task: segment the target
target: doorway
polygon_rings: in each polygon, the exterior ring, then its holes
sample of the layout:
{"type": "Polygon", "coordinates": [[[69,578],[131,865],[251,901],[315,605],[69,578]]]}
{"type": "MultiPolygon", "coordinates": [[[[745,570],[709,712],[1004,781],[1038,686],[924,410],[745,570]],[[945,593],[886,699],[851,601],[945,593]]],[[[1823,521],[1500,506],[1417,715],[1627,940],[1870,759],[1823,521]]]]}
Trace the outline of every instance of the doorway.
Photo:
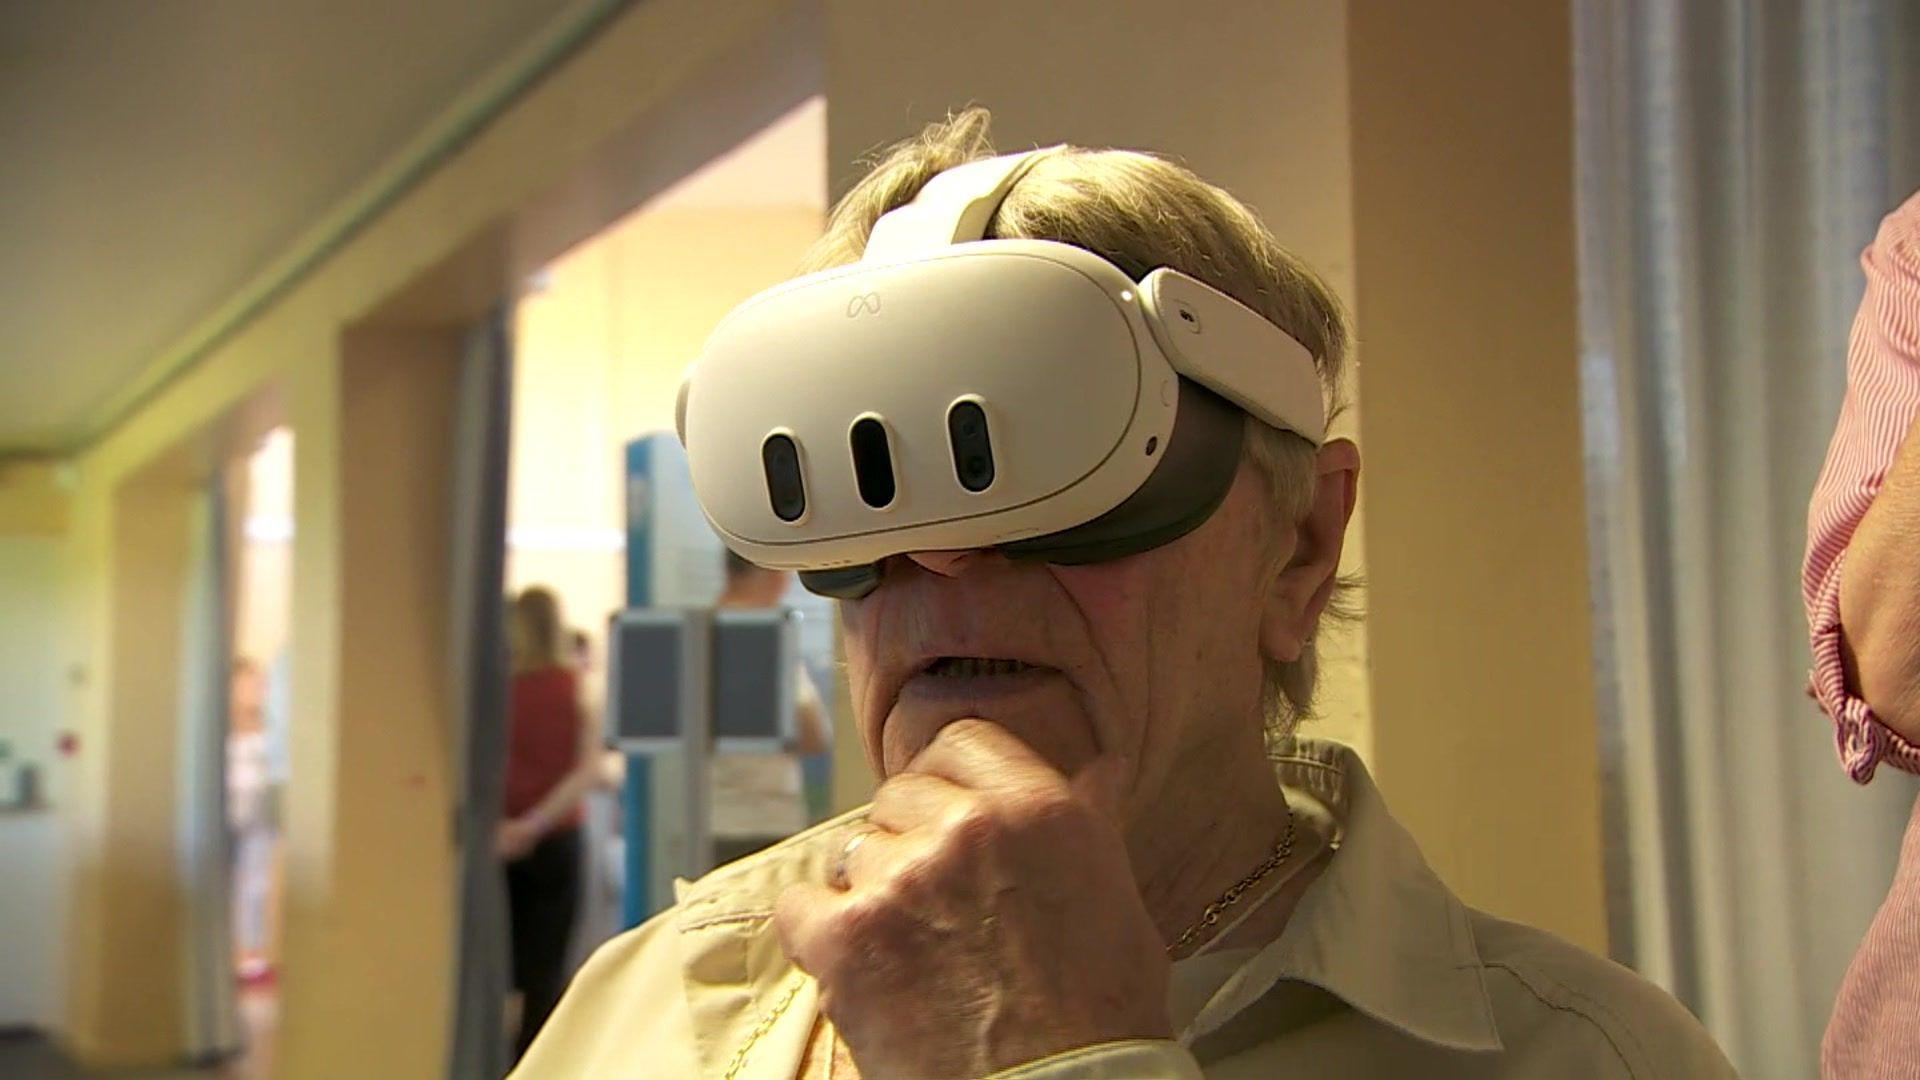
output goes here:
{"type": "MultiPolygon", "coordinates": [[[[671,573],[656,572],[647,597],[635,600],[628,549],[631,514],[628,446],[647,437],[670,439],[680,376],[720,318],[749,295],[784,280],[822,230],[826,211],[826,113],[824,97],[805,98],[749,136],[534,273],[515,311],[515,372],[510,456],[506,576],[510,594],[545,593],[556,605],[582,707],[594,727],[604,727],[608,621],[633,603],[708,605],[720,594],[725,568],[718,539],[701,524],[671,573]]],[[[626,927],[628,879],[626,757],[606,748],[600,774],[568,816],[579,836],[578,892],[562,969],[570,973],[599,945],[626,927]]],[[[787,602],[804,610],[802,652],[816,685],[832,686],[832,627],[826,603],[794,587],[787,602]]],[[[824,813],[827,778],[823,753],[788,763],[791,830],[824,813]]],[[[656,786],[678,782],[671,769],[660,769],[656,786]]],[[[690,504],[678,511],[699,522],[690,504]]]]}
{"type": "Polygon", "coordinates": [[[227,1072],[236,1077],[266,1077],[272,1072],[282,969],[281,931],[285,889],[285,825],[291,708],[290,663],[293,533],[293,434],[286,426],[269,430],[252,450],[229,467],[229,492],[237,523],[232,574],[231,680],[225,744],[224,781],[230,874],[230,951],[243,1050],[227,1072]]]}

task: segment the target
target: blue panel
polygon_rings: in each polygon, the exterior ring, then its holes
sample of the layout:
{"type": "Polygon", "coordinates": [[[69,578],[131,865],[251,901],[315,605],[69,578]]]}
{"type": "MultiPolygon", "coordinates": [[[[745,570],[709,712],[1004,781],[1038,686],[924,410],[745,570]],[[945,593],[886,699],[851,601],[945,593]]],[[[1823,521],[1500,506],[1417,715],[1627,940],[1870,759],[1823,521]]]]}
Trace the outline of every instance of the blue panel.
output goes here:
{"type": "MultiPolygon", "coordinates": [[[[656,433],[628,442],[625,453],[627,532],[626,561],[628,609],[705,607],[717,597],[724,581],[722,548],[695,499],[686,453],[673,433],[656,433]]],[[[635,925],[654,913],[649,888],[655,876],[656,860],[671,855],[653,849],[654,779],[651,756],[629,753],[625,816],[627,863],[625,910],[629,925],[635,925]]],[[[660,788],[670,797],[677,777],[662,776],[660,788]]]]}
{"type": "Polygon", "coordinates": [[[645,608],[653,603],[652,573],[653,547],[650,523],[653,508],[651,470],[655,438],[649,437],[632,441],[626,445],[626,513],[627,517],[626,572],[626,599],[628,608],[645,608]]]}
{"type": "Polygon", "coordinates": [[[628,754],[624,797],[623,827],[625,839],[626,871],[623,901],[623,927],[630,929],[639,925],[652,915],[649,893],[651,863],[649,813],[652,803],[651,759],[645,754],[628,754]]]}
{"type": "MultiPolygon", "coordinates": [[[[624,799],[624,829],[626,861],[623,917],[626,928],[637,926],[652,914],[649,892],[652,879],[649,818],[652,805],[651,759],[644,754],[628,753],[624,799]]],[[[627,604],[629,609],[649,606],[651,597],[652,544],[649,523],[652,507],[649,470],[654,439],[642,438],[629,442],[626,448],[626,486],[627,542],[626,546],[627,604]]]]}

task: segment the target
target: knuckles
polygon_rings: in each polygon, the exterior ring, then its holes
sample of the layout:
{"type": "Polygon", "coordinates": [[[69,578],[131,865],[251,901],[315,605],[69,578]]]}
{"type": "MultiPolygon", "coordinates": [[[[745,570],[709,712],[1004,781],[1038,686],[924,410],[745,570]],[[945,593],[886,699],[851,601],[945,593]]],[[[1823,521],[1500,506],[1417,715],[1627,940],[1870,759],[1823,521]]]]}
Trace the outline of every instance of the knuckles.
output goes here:
{"type": "Polygon", "coordinates": [[[908,906],[898,902],[885,890],[879,890],[848,904],[831,915],[820,929],[822,944],[815,957],[815,967],[810,971],[823,984],[847,988],[885,983],[899,970],[901,960],[912,953],[916,924],[908,906]]]}
{"type": "Polygon", "coordinates": [[[988,849],[1004,839],[1008,827],[999,812],[975,799],[958,805],[948,813],[942,823],[941,846],[947,850],[957,849],[964,854],[988,849]]]}
{"type": "Polygon", "coordinates": [[[1003,855],[1017,855],[1029,848],[1084,843],[1098,824],[1096,815],[1064,792],[1036,791],[1011,796],[977,797],[956,804],[939,820],[934,851],[935,864],[945,870],[951,861],[970,866],[976,860],[1003,855]]]}
{"type": "Polygon", "coordinates": [[[983,839],[1003,841],[1019,838],[1058,839],[1090,822],[1089,811],[1063,790],[1035,790],[1000,799],[980,808],[979,820],[968,822],[969,835],[983,839]]]}
{"type": "Polygon", "coordinates": [[[835,937],[842,940],[857,940],[868,941],[883,935],[893,921],[892,906],[884,897],[876,894],[869,894],[841,909],[834,918],[831,929],[835,937]]]}

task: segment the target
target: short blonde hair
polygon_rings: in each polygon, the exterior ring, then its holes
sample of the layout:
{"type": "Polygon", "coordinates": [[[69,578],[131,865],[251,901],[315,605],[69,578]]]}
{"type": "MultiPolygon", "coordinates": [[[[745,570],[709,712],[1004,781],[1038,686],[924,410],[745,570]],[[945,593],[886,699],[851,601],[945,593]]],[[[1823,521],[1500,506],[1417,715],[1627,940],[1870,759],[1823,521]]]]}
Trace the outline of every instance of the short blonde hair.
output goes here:
{"type": "MultiPolygon", "coordinates": [[[[1070,147],[1039,162],[1013,188],[988,227],[987,238],[1054,240],[1095,252],[1138,281],[1157,267],[1170,267],[1206,282],[1263,315],[1306,347],[1315,358],[1330,418],[1342,407],[1341,388],[1352,340],[1349,318],[1335,294],[1313,270],[1278,244],[1248,206],[1181,165],[1148,152],[1070,147]]],[[[989,111],[974,106],[878,153],[870,171],[834,206],[823,235],[803,258],[802,273],[857,262],[878,217],[911,201],[932,176],[960,164],[992,155],[989,111]]],[[[1302,520],[1314,501],[1316,447],[1304,438],[1247,417],[1246,453],[1268,479],[1274,504],[1289,524],[1302,520]]],[[[1311,641],[1297,662],[1265,662],[1263,706],[1271,734],[1283,736],[1310,714],[1318,670],[1311,641]]],[[[1277,560],[1268,569],[1267,584],[1282,569],[1277,560]]],[[[1328,606],[1334,615],[1345,611],[1345,603],[1328,606]]]]}

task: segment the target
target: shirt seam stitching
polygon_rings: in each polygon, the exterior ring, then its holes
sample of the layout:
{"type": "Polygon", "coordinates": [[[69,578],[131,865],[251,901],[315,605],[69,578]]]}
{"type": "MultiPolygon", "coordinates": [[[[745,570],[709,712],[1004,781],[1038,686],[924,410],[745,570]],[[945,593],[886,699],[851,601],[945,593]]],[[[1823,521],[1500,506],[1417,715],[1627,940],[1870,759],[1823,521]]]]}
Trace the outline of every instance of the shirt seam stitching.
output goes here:
{"type": "Polygon", "coordinates": [[[764,921],[772,917],[772,911],[750,911],[721,915],[680,925],[677,930],[682,934],[717,926],[764,921]]]}
{"type": "Polygon", "coordinates": [[[1572,1003],[1550,1000],[1532,980],[1537,978],[1550,984],[1571,999],[1576,999],[1590,1006],[1594,1013],[1603,1014],[1618,1030],[1620,1036],[1630,1043],[1641,1061],[1651,1060],[1651,1056],[1625,1021],[1600,1001],[1543,972],[1524,972],[1510,963],[1499,961],[1487,961],[1483,966],[1507,972],[1542,1004],[1549,1008],[1576,1016],[1585,1021],[1601,1034],[1631,1076],[1638,1078],[1646,1075],[1628,1055],[1610,1026],[1572,1003]]]}

